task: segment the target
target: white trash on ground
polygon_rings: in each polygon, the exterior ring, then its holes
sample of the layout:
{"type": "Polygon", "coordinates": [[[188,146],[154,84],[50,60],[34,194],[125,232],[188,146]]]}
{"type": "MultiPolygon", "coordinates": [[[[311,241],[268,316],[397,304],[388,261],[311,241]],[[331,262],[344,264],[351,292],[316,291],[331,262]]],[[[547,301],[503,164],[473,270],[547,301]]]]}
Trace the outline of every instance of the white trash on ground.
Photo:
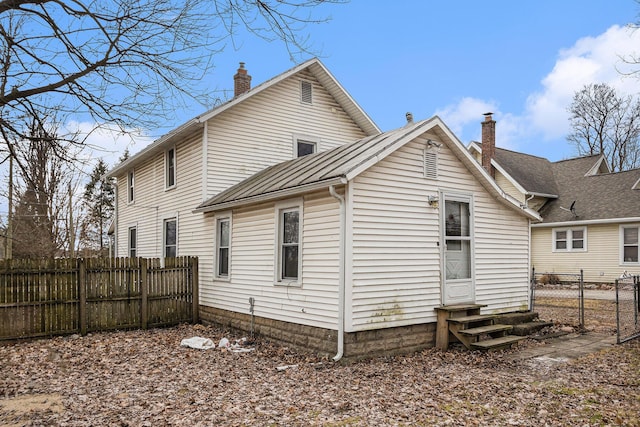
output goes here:
{"type": "Polygon", "coordinates": [[[193,337],[191,338],[187,338],[182,340],[180,346],[186,347],[205,350],[210,349],[216,347],[212,340],[202,337],[193,337]]]}

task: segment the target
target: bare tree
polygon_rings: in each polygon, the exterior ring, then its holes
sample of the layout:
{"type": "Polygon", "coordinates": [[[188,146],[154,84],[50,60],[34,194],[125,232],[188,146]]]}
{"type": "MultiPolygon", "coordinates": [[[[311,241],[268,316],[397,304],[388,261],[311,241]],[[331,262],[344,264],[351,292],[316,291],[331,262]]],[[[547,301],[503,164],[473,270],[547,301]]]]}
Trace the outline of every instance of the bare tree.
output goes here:
{"type": "Polygon", "coordinates": [[[616,172],[635,168],[640,166],[640,101],[630,96],[622,96],[612,87],[605,83],[587,85],[575,93],[571,105],[568,109],[572,131],[567,137],[568,141],[575,146],[579,155],[603,154],[612,170],[616,172]]]}
{"type": "Polygon", "coordinates": [[[72,209],[68,199],[68,190],[77,175],[69,162],[65,161],[59,153],[68,148],[67,143],[58,141],[55,132],[58,124],[50,122],[48,127],[42,127],[43,121],[35,118],[31,122],[29,137],[22,141],[14,141],[13,146],[21,165],[18,170],[17,201],[13,217],[13,256],[17,258],[31,258],[52,257],[61,255],[69,240],[69,233],[72,228],[67,222],[69,209],[72,209]]]}
{"type": "Polygon", "coordinates": [[[344,0],[121,0],[99,1],[67,0],[0,0],[0,152],[0,161],[16,154],[8,141],[29,139],[29,129],[20,125],[26,117],[37,117],[43,112],[55,110],[78,119],[89,118],[97,123],[107,123],[124,131],[133,128],[153,129],[159,121],[165,119],[188,96],[211,106],[211,97],[196,90],[195,85],[213,64],[215,55],[224,50],[228,42],[234,42],[237,34],[245,31],[268,40],[275,39],[282,41],[292,57],[308,51],[308,40],[303,32],[305,25],[327,20],[313,18],[311,14],[314,7],[324,3],[339,3],[344,0]]]}

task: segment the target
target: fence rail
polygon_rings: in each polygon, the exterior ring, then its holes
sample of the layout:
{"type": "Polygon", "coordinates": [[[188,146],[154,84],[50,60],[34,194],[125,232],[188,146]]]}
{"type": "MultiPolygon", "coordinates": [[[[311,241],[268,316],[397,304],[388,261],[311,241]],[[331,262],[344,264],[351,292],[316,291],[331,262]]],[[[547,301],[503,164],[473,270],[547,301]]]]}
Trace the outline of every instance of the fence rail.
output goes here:
{"type": "Polygon", "coordinates": [[[45,260],[10,260],[0,261],[0,340],[59,335],[117,329],[143,328],[173,325],[182,322],[198,322],[198,258],[188,257],[163,259],[124,258],[59,259],[45,260]]]}

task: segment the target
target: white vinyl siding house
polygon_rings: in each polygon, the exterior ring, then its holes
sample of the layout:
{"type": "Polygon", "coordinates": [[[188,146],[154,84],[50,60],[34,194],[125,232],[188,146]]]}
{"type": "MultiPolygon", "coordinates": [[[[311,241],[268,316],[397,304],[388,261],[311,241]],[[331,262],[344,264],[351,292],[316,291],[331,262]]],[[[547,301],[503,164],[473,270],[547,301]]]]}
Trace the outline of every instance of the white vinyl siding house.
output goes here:
{"type": "MultiPolygon", "coordinates": [[[[116,256],[129,255],[128,240],[128,227],[137,226],[137,257],[162,257],[167,252],[165,220],[176,218],[175,252],[180,256],[195,256],[199,257],[200,300],[203,305],[211,305],[220,298],[211,284],[244,276],[243,264],[242,215],[236,212],[229,216],[231,233],[229,252],[229,270],[227,276],[219,270],[220,254],[225,248],[220,246],[217,237],[216,220],[219,216],[197,214],[192,212],[201,202],[269,166],[294,157],[294,141],[298,138],[316,143],[315,149],[320,152],[380,131],[376,126],[317,59],[312,59],[191,120],[158,140],[111,171],[118,181],[117,216],[114,223],[116,240],[116,256]],[[129,203],[128,175],[135,170],[135,203],[129,203]],[[311,90],[311,103],[302,102],[303,88],[311,90]]],[[[271,224],[266,242],[273,254],[275,230],[271,224]]],[[[268,270],[270,287],[274,285],[274,267],[272,261],[268,270]]],[[[248,253],[253,253],[263,245],[253,241],[248,253]]],[[[224,307],[241,307],[236,299],[230,306],[221,298],[224,307]]]]}
{"type": "Polygon", "coordinates": [[[436,322],[435,309],[443,304],[444,292],[450,284],[443,280],[445,261],[444,240],[449,238],[452,253],[457,242],[466,259],[464,301],[485,304],[494,313],[518,310],[529,307],[529,219],[537,219],[535,213],[506,198],[437,117],[371,138],[367,138],[324,152],[284,162],[259,172],[200,205],[197,209],[206,217],[214,217],[229,209],[233,212],[232,276],[230,281],[216,281],[206,288],[205,304],[219,310],[246,312],[249,299],[255,302],[254,315],[288,323],[340,331],[341,313],[345,334],[355,334],[375,330],[429,324],[436,322]],[[294,244],[300,263],[293,268],[297,272],[283,279],[283,255],[287,249],[286,242],[294,244]],[[443,227],[447,202],[458,209],[457,221],[460,227],[446,236],[443,227]],[[287,213],[292,213],[300,228],[299,239],[285,239],[282,227],[287,213]],[[425,148],[437,147],[436,163],[425,168],[425,148]],[[340,307],[340,292],[344,292],[344,314],[340,307]],[[437,168],[436,178],[424,169],[437,168]]]}

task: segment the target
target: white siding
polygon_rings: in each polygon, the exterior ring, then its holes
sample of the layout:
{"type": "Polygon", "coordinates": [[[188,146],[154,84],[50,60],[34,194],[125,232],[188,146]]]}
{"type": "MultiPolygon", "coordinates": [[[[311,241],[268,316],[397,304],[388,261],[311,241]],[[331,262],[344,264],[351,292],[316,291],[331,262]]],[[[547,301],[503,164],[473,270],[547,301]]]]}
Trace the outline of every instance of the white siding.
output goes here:
{"type": "Polygon", "coordinates": [[[250,102],[243,103],[209,121],[208,136],[209,140],[207,196],[211,197],[230,186],[255,173],[271,165],[293,158],[293,136],[321,139],[320,150],[326,150],[362,138],[366,136],[337,103],[312,75],[305,71],[252,97],[250,102]],[[313,84],[313,104],[309,105],[300,102],[300,79],[307,80],[313,84]]]}
{"type": "Polygon", "coordinates": [[[128,205],[126,199],[126,173],[119,177],[117,256],[127,256],[127,231],[130,226],[138,226],[138,255],[145,257],[158,257],[162,255],[163,234],[163,218],[178,216],[178,255],[199,256],[199,271],[203,301],[210,305],[212,292],[209,288],[213,282],[213,258],[215,250],[215,225],[212,215],[195,214],[191,211],[206,198],[210,197],[266,167],[293,157],[293,136],[320,138],[320,149],[325,150],[364,137],[364,133],[310,73],[303,71],[248,99],[208,121],[206,129],[199,129],[176,144],[177,168],[177,186],[166,192],[164,186],[164,153],[159,153],[151,159],[135,167],[135,204],[128,205]],[[313,103],[309,105],[300,103],[300,79],[304,79],[313,83],[313,103]],[[207,146],[203,151],[202,140],[206,134],[207,146]],[[202,176],[203,166],[207,168],[207,177],[202,176]]]}
{"type": "Polygon", "coordinates": [[[337,330],[337,303],[339,272],[339,204],[326,192],[304,197],[302,241],[302,287],[274,285],[274,272],[276,256],[276,216],[275,205],[271,203],[239,209],[233,212],[230,276],[229,281],[209,279],[201,288],[201,304],[208,306],[249,314],[249,297],[255,298],[254,315],[274,319],[337,330]]]}
{"type": "Polygon", "coordinates": [[[138,232],[138,256],[147,257],[160,257],[163,252],[163,220],[172,217],[177,217],[178,233],[177,250],[179,256],[188,255],[199,255],[203,247],[211,242],[206,238],[209,233],[203,233],[202,215],[195,215],[191,212],[200,199],[201,169],[200,155],[201,151],[201,132],[196,132],[175,145],[176,155],[176,185],[167,191],[165,187],[164,152],[158,154],[151,159],[135,168],[135,188],[134,203],[126,204],[126,174],[118,177],[119,186],[118,205],[118,242],[117,255],[127,256],[127,229],[136,224],[138,232]]]}
{"type": "Polygon", "coordinates": [[[428,196],[438,195],[439,190],[473,195],[474,205],[476,302],[490,305],[488,310],[497,311],[522,307],[528,301],[528,220],[493,200],[444,144],[439,152],[438,180],[426,180],[423,174],[422,153],[427,137],[437,142],[436,135],[425,135],[423,139],[418,139],[406,145],[356,178],[350,187],[351,195],[353,236],[349,294],[352,306],[348,318],[348,330],[360,330],[432,322],[436,320],[434,309],[441,304],[440,252],[439,239],[439,211],[427,203],[428,196]]]}
{"type": "Polygon", "coordinates": [[[599,225],[586,225],[587,252],[553,252],[552,227],[532,227],[532,266],[537,273],[551,272],[579,274],[580,270],[584,270],[584,279],[588,282],[613,282],[626,270],[631,274],[640,274],[640,267],[620,264],[620,237],[619,224],[603,224],[599,225]]]}

